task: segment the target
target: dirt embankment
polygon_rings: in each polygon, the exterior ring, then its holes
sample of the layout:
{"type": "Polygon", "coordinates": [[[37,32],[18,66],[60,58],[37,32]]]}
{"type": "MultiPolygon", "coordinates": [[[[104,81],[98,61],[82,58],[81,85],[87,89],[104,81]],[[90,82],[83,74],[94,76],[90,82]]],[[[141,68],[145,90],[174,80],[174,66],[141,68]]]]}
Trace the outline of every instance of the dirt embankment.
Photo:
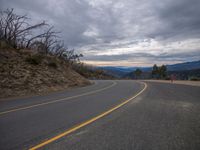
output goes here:
{"type": "Polygon", "coordinates": [[[0,98],[3,98],[17,96],[33,95],[35,94],[39,95],[53,91],[63,90],[71,87],[80,86],[84,86],[90,84],[90,82],[72,69],[67,64],[67,63],[57,58],[50,56],[45,56],[33,53],[28,50],[0,50],[0,98]]]}

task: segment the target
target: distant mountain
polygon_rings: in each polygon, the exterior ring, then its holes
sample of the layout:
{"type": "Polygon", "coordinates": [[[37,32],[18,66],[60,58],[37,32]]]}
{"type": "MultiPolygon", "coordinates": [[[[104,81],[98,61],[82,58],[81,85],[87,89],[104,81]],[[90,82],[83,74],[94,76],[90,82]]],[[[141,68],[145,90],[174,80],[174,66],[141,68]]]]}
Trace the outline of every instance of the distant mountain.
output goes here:
{"type": "Polygon", "coordinates": [[[129,73],[130,72],[134,71],[136,68],[134,67],[120,67],[110,66],[106,66],[104,67],[98,67],[98,68],[103,70],[108,74],[119,78],[129,73]]]}
{"type": "Polygon", "coordinates": [[[138,67],[131,67],[117,66],[107,66],[103,67],[98,67],[105,70],[111,70],[125,72],[129,72],[134,70],[138,67]]]}
{"type": "Polygon", "coordinates": [[[175,75],[177,79],[186,80],[194,78],[198,79],[196,78],[200,79],[200,69],[193,69],[191,70],[184,70],[174,71],[170,71],[169,70],[168,75],[174,74],[172,75],[175,75]]]}
{"type": "Polygon", "coordinates": [[[176,64],[171,65],[167,65],[168,72],[169,71],[176,71],[187,70],[200,69],[200,60],[198,61],[188,62],[176,64]]]}
{"type": "MultiPolygon", "coordinates": [[[[139,68],[144,72],[151,72],[152,68],[152,67],[131,67],[115,66],[106,66],[104,67],[97,67],[99,68],[106,71],[106,73],[116,77],[125,77],[126,75],[130,76],[134,70],[135,71],[138,68],[139,68]]],[[[175,64],[171,65],[167,65],[167,70],[170,71],[185,71],[189,70],[200,69],[200,60],[198,61],[188,62],[175,64]]],[[[147,76],[146,74],[145,76],[147,76]]]]}
{"type": "MultiPolygon", "coordinates": [[[[131,71],[133,72],[128,72],[130,73],[126,74],[120,78],[134,79],[138,79],[137,78],[135,75],[134,71],[131,71]]],[[[142,72],[142,73],[139,78],[142,79],[147,79],[151,78],[151,72],[147,71],[149,72],[142,72]]]]}
{"type": "MultiPolygon", "coordinates": [[[[169,65],[165,65],[167,66],[167,70],[170,71],[178,71],[189,70],[200,69],[200,59],[199,61],[187,62],[175,64],[169,65]]],[[[152,67],[141,67],[140,69],[145,72],[147,71],[147,72],[152,70],[152,67]]]]}

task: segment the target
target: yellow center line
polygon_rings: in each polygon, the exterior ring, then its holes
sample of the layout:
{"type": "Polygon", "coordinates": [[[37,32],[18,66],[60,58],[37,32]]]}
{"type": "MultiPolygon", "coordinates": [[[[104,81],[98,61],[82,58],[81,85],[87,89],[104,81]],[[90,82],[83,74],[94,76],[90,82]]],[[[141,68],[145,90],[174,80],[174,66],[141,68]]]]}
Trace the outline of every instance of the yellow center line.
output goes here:
{"type": "Polygon", "coordinates": [[[120,104],[116,106],[101,114],[91,119],[80,124],[75,126],[68,130],[67,130],[60,134],[41,143],[29,149],[30,150],[35,150],[40,148],[57,140],[65,136],[66,136],[71,133],[89,124],[90,124],[95,121],[109,114],[117,109],[121,107],[130,101],[134,99],[145,91],[147,87],[147,84],[143,82],[140,82],[144,84],[144,88],[142,90],[132,97],[126,100],[120,104]]]}
{"type": "Polygon", "coordinates": [[[96,90],[92,91],[77,95],[65,98],[54,100],[53,101],[45,102],[37,104],[24,107],[16,108],[9,110],[0,112],[0,116],[1,115],[9,113],[18,111],[23,110],[24,110],[36,107],[50,104],[59,102],[64,101],[75,98],[88,95],[96,93],[110,88],[116,85],[117,83],[114,81],[112,81],[112,84],[106,87],[96,90]]]}

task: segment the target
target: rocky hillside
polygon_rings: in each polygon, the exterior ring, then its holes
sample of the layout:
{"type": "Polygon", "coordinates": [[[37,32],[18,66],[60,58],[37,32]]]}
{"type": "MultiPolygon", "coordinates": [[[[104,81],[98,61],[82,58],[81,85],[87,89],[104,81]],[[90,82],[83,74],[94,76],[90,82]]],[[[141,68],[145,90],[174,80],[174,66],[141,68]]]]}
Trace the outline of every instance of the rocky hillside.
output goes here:
{"type": "Polygon", "coordinates": [[[76,72],[64,61],[55,57],[51,56],[46,56],[36,53],[32,52],[29,50],[20,50],[8,49],[10,50],[1,49],[0,52],[0,98],[10,97],[15,96],[19,96],[37,94],[47,93],[51,91],[56,91],[66,89],[71,87],[80,86],[84,86],[90,84],[90,82],[82,76],[76,72]]]}

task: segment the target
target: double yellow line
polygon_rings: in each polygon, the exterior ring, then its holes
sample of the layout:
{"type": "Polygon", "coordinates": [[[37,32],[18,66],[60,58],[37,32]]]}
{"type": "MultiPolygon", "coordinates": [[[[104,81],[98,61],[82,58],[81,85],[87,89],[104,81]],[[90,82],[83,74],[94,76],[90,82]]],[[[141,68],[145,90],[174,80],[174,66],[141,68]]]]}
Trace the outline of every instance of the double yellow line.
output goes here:
{"type": "Polygon", "coordinates": [[[117,109],[121,107],[130,101],[134,99],[145,91],[147,87],[147,84],[142,82],[144,84],[144,88],[142,90],[132,97],[126,100],[120,104],[116,106],[101,114],[91,119],[80,124],[75,126],[68,130],[67,130],[60,134],[45,141],[29,149],[30,150],[35,150],[40,148],[48,144],[65,136],[85,126],[92,123],[93,122],[109,114],[117,109]]]}
{"type": "Polygon", "coordinates": [[[23,107],[15,108],[5,111],[0,112],[0,116],[1,115],[9,113],[18,111],[23,110],[29,109],[32,108],[41,106],[55,103],[59,102],[64,101],[75,98],[88,95],[92,94],[105,90],[114,86],[117,84],[115,81],[112,81],[112,84],[106,87],[96,90],[92,91],[77,95],[65,98],[55,100],[47,102],[45,102],[33,105],[23,107]]]}

